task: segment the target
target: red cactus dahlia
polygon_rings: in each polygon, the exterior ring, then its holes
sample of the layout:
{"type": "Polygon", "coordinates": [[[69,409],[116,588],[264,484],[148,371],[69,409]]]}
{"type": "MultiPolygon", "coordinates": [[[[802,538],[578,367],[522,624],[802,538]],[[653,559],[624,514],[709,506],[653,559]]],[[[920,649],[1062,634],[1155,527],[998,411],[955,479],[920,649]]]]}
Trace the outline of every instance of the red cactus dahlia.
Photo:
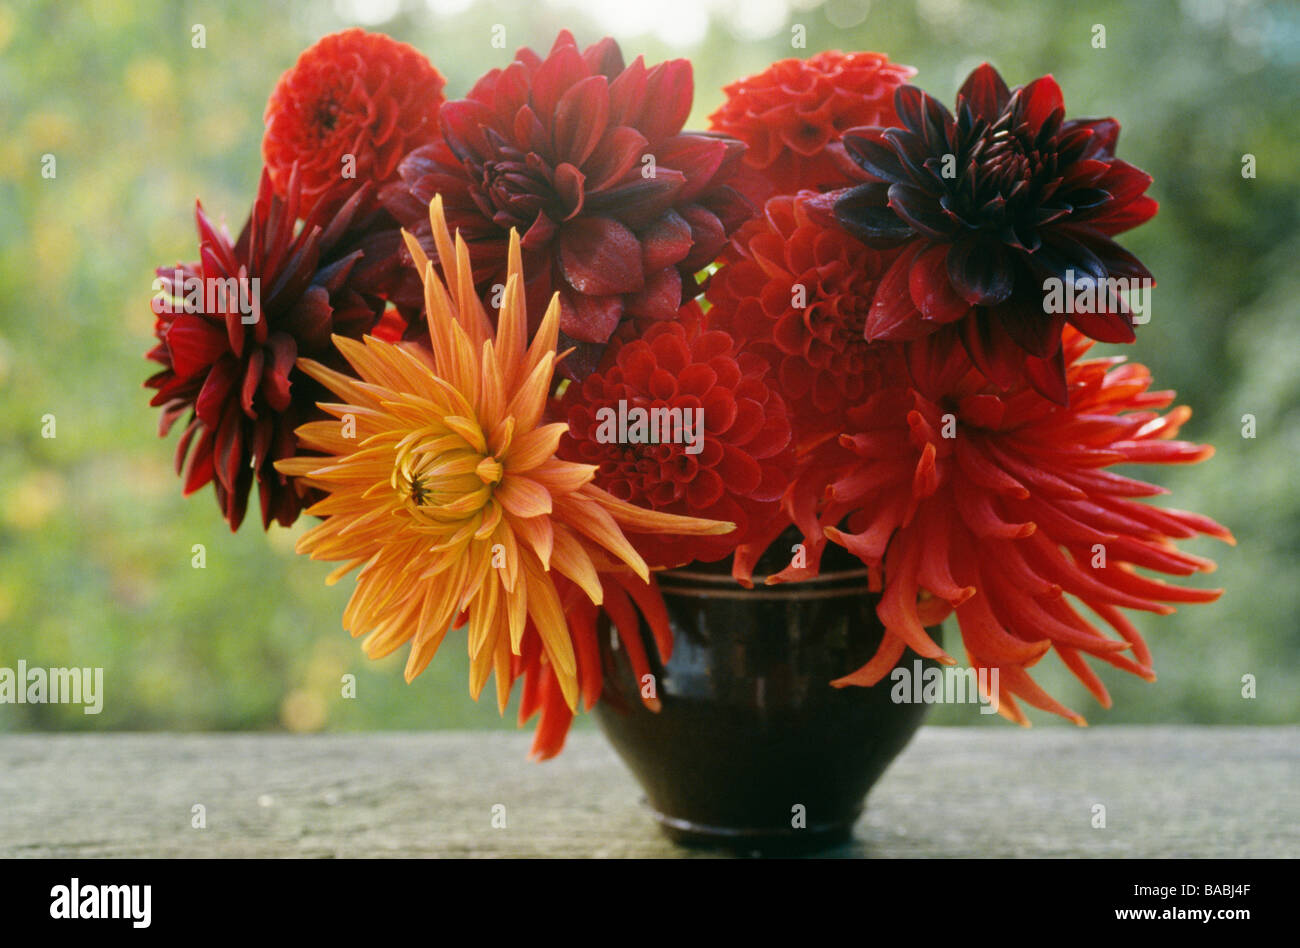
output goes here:
{"type": "Polygon", "coordinates": [[[692,69],[687,59],[672,60],[647,69],[640,57],[626,67],[617,43],[607,38],[581,52],[568,32],[562,32],[545,60],[523,48],[509,66],[484,75],[465,99],[445,104],[439,116],[444,140],[413,152],[399,167],[405,186],[385,189],[384,202],[431,252],[425,209],[435,193],[442,193],[449,223],[467,239],[479,291],[503,284],[507,238],[511,227],[523,234],[524,270],[529,276],[529,312],[541,313],[554,290],[561,294],[561,349],[577,342],[578,351],[562,365],[573,378],[593,369],[605,344],[624,317],[670,320],[684,301],[698,294],[694,274],[714,260],[729,235],[753,210],[729,185],[744,145],[716,134],[681,132],[692,103],[692,69]]]}
{"type": "Polygon", "coordinates": [[[316,413],[315,402],[328,393],[294,367],[299,355],[310,355],[334,365],[338,360],[330,334],[358,337],[373,327],[385,304],[373,294],[359,292],[353,278],[363,253],[349,225],[369,188],[363,187],[331,218],[316,209],[298,229],[298,181],[291,179],[287,201],[274,194],[269,173],[264,170],[252,212],[237,241],[213,226],[198,204],[195,210],[200,239],[200,261],[157,270],[161,292],[154,300],[158,345],[147,356],[164,367],[144,383],[157,391],[150,404],[163,407],[159,434],[166,435],[178,418],[189,413],[175,459],[187,495],[212,481],[221,511],[234,531],[242,522],[253,481],[257,483],[264,528],[274,519],[286,527],[298,517],[303,501],[291,480],[274,469],[274,462],[295,453],[294,428],[316,413]]]}
{"type": "Polygon", "coordinates": [[[567,389],[560,404],[570,426],[558,452],[567,459],[598,466],[594,482],[618,499],[658,511],[733,522],[737,530],[727,535],[687,537],[665,532],[636,534],[632,542],[652,567],[721,559],[762,533],[779,513],[779,503],[790,465],[791,420],[766,362],[752,353],[740,350],[727,332],[702,329],[698,304],[685,305],[679,321],[654,324],[642,337],[612,345],[601,368],[567,389]],[[681,439],[674,439],[677,418],[684,424],[681,439]],[[638,433],[637,413],[648,422],[638,433]]]}
{"type": "Polygon", "coordinates": [[[1140,502],[1165,490],[1104,469],[1119,463],[1194,463],[1209,457],[1214,449],[1173,439],[1191,411],[1183,406],[1160,414],[1173,400],[1173,392],[1148,390],[1151,380],[1146,368],[1117,359],[1078,360],[1092,344],[1073,329],[1065,329],[1063,343],[1071,397],[1068,409],[1049,400],[1022,383],[1002,393],[956,349],[945,362],[913,366],[919,387],[886,389],[872,396],[853,414],[854,426],[840,440],[851,459],[834,472],[820,521],[826,535],[861,558],[884,582],[878,613],[887,631],[876,657],[835,684],[872,685],[889,672],[906,648],[949,664],[955,662],[924,631],[954,610],[971,666],[999,670],[999,711],[1014,721],[1027,723],[1014,698],[1082,723],[1083,719],[1045,694],[1025,671],[1052,649],[1106,707],[1110,704],[1105,688],[1083,659],[1086,654],[1152,680],[1151,655],[1121,608],[1168,614],[1170,602],[1212,602],[1221,591],[1180,588],[1139,574],[1137,568],[1179,576],[1213,570],[1213,562],[1178,551],[1172,541],[1204,533],[1234,543],[1230,532],[1207,517],[1140,502]],[[1084,605],[1119,635],[1104,636],[1075,606],[1084,605]],[[834,525],[850,514],[846,530],[834,525]]]}
{"type": "Polygon", "coordinates": [[[802,199],[783,194],[766,201],[762,216],[746,223],[731,241],[736,254],[713,275],[705,296],[711,305],[707,315],[707,326],[725,331],[773,366],[783,396],[789,405],[801,448],[827,432],[841,430],[844,413],[883,385],[887,369],[897,357],[896,347],[870,345],[862,334],[876,283],[892,257],[868,247],[833,224],[820,223],[809,216],[802,199]]]}
{"type": "Polygon", "coordinates": [[[282,75],[268,102],[265,113],[264,160],[278,196],[285,198],[294,164],[298,164],[301,189],[299,213],[308,216],[319,202],[327,213],[335,211],[362,183],[382,184],[394,177],[398,162],[412,150],[437,138],[437,114],[443,99],[444,78],[417,49],[387,36],[354,28],[326,36],[301,54],[296,64],[282,75]]]}
{"type": "Polygon", "coordinates": [[[842,132],[858,126],[892,126],[898,123],[893,103],[895,90],[915,74],[914,68],[892,62],[879,53],[826,51],[805,59],[788,59],[775,62],[763,72],[725,86],[726,102],[710,117],[711,128],[738,138],[748,146],[743,163],[761,179],[745,193],[758,203],[772,194],[793,194],[802,189],[821,190],[854,184],[835,155],[842,132]]]}
{"type": "Polygon", "coordinates": [[[868,340],[911,340],[954,322],[960,333],[931,341],[950,346],[958,337],[975,363],[992,382],[1006,390],[1024,375],[1043,395],[1061,402],[1067,391],[1060,337],[1067,321],[1094,340],[1129,343],[1134,338],[1131,315],[1122,299],[1092,314],[1045,314],[1045,279],[1054,278],[1071,285],[1114,278],[1150,280],[1148,268],[1110,238],[1153,217],[1157,203],[1145,194],[1151,176],[1114,156],[1119,124],[1113,119],[1065,119],[1061,90],[1049,75],[1010,91],[996,70],[986,64],[976,68],[959,91],[955,116],[919,89],[907,85],[897,91],[897,109],[902,128],[860,128],[844,135],[845,149],[870,180],[834,197],[834,214],[843,226],[872,246],[905,248],[881,282],[865,329],[868,340]]]}

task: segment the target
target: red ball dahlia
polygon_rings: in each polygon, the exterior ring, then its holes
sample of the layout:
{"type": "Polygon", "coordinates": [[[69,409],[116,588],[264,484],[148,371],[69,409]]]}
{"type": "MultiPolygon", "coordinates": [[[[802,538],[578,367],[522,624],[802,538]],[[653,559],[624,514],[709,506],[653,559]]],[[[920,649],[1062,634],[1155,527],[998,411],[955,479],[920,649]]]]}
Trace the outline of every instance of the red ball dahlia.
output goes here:
{"type": "Polygon", "coordinates": [[[630,534],[634,545],[652,567],[720,559],[767,531],[772,521],[781,517],[779,505],[791,462],[791,429],[786,407],[765,360],[739,348],[727,332],[703,329],[697,303],[684,306],[679,321],[657,323],[632,341],[615,340],[599,370],[568,386],[560,405],[570,427],[559,449],[563,458],[598,466],[594,482],[618,499],[657,511],[734,522],[737,530],[724,535],[689,537],[668,533],[630,534]]]}
{"type": "Polygon", "coordinates": [[[753,213],[749,203],[727,185],[739,163],[743,144],[717,134],[681,132],[692,103],[692,69],[687,59],[672,60],[647,69],[640,57],[626,67],[617,43],[608,38],[580,52],[569,32],[562,32],[546,59],[525,48],[508,67],[487,73],[465,99],[445,104],[439,115],[443,140],[415,151],[399,167],[405,186],[385,189],[384,203],[432,254],[437,251],[428,238],[427,205],[440,192],[450,225],[467,239],[477,287],[490,298],[492,285],[504,285],[506,246],[511,227],[521,232],[530,312],[540,315],[553,292],[561,294],[561,349],[576,344],[577,352],[564,362],[566,373],[575,378],[594,368],[604,345],[624,318],[672,319],[682,302],[698,294],[695,274],[714,260],[730,233],[753,213]]]}
{"type": "Polygon", "coordinates": [[[881,390],[851,414],[853,425],[840,441],[849,459],[834,472],[820,521],[803,528],[818,529],[862,559],[884,585],[878,614],[887,631],[879,651],[869,663],[835,684],[872,685],[889,673],[906,648],[948,664],[956,663],[924,630],[954,610],[971,667],[997,669],[999,711],[1012,720],[1027,723],[1014,698],[1082,723],[1083,719],[1042,692],[1025,670],[1053,650],[1105,707],[1110,705],[1106,689],[1084,660],[1085,654],[1152,680],[1151,653],[1121,608],[1171,614],[1170,602],[1212,602],[1221,591],[1183,588],[1138,574],[1139,569],[1180,576],[1213,570],[1213,562],[1178,551],[1172,541],[1204,534],[1234,543],[1229,531],[1205,516],[1143,503],[1165,490],[1106,470],[1114,464],[1194,463],[1209,457],[1214,449],[1173,439],[1191,412],[1184,406],[1160,414],[1173,401],[1173,392],[1151,390],[1146,368],[1117,359],[1078,360],[1092,343],[1069,327],[1062,342],[1071,397],[1068,408],[1048,400],[1023,382],[1001,392],[956,349],[942,362],[913,366],[919,386],[881,390]],[[1119,635],[1106,636],[1076,609],[1084,605],[1119,635]]]}
{"type": "Polygon", "coordinates": [[[826,51],[805,59],[786,59],[774,63],[764,71],[725,86],[726,102],[710,117],[711,127],[743,141],[748,147],[743,163],[761,179],[746,195],[758,203],[772,194],[793,194],[802,189],[821,190],[854,184],[835,155],[842,132],[858,126],[892,126],[898,123],[894,105],[894,91],[917,72],[911,67],[891,62],[879,53],[826,51]]]}
{"type": "Polygon", "coordinates": [[[285,198],[294,163],[298,164],[301,186],[300,213],[307,216],[319,202],[331,213],[366,181],[378,185],[394,177],[398,163],[408,152],[437,138],[437,114],[443,99],[444,78],[417,49],[387,36],[354,28],[326,36],[301,54],[296,64],[282,75],[268,102],[265,113],[264,160],[277,195],[285,198]]]}
{"type": "Polygon", "coordinates": [[[334,216],[326,216],[319,205],[298,229],[298,183],[291,177],[287,200],[274,194],[269,173],[264,170],[250,217],[236,242],[212,224],[197,204],[200,261],[157,270],[159,294],[153,302],[158,343],[147,357],[164,367],[144,383],[157,391],[150,404],[163,407],[159,434],[166,435],[178,418],[189,415],[175,458],[186,496],[212,481],[221,511],[234,531],[242,523],[252,483],[257,483],[264,528],[274,519],[286,527],[296,519],[304,503],[292,480],[274,470],[274,461],[295,455],[295,428],[318,413],[314,403],[329,394],[294,366],[301,354],[333,364],[341,362],[331,343],[332,332],[356,338],[373,328],[384,307],[383,300],[356,285],[365,238],[350,228],[358,206],[367,198],[368,186],[355,193],[334,216]]]}
{"type": "Polygon", "coordinates": [[[1146,266],[1110,238],[1153,217],[1157,203],[1145,194],[1151,176],[1114,156],[1119,124],[1113,119],[1065,119],[1061,90],[1049,75],[1010,91],[996,70],[986,64],[976,69],[959,90],[955,116],[917,87],[900,87],[896,102],[901,128],[858,128],[843,136],[848,155],[865,171],[868,182],[823,199],[843,226],[873,247],[905,249],[881,282],[865,329],[868,340],[912,340],[953,322],[970,357],[989,380],[1006,390],[1024,375],[1043,394],[1061,403],[1066,395],[1066,376],[1059,339],[1066,321],[1095,340],[1128,343],[1134,339],[1132,317],[1123,299],[1104,292],[1094,313],[1047,312],[1047,279],[1069,287],[1108,287],[1110,279],[1151,280],[1146,266]]]}
{"type": "Polygon", "coordinates": [[[811,219],[801,198],[781,194],[766,201],[762,216],[745,224],[733,239],[734,256],[712,276],[707,291],[707,326],[728,332],[745,347],[772,365],[796,427],[796,441],[803,446],[829,431],[840,431],[845,412],[881,386],[897,359],[896,347],[869,344],[864,337],[864,325],[877,282],[891,255],[869,248],[837,226],[811,219]]]}

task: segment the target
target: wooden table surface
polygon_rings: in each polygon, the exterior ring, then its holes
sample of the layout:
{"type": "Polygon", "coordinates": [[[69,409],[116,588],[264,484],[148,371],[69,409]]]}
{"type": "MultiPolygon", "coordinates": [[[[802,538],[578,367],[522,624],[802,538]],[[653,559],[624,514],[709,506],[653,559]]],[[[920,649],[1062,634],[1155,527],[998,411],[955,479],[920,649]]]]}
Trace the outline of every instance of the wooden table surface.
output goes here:
{"type": "MultiPolygon", "coordinates": [[[[437,732],[348,735],[209,734],[11,735],[0,737],[0,856],[116,857],[309,857],[434,856],[671,857],[701,853],[677,848],[661,836],[640,802],[640,791],[598,732],[574,733],[560,758],[540,765],[526,761],[529,734],[437,732]],[[493,828],[493,806],[504,805],[505,828],[493,828]],[[202,806],[207,828],[192,828],[196,804],[202,806]]],[[[970,729],[925,727],[873,790],[852,842],[824,855],[880,857],[1240,857],[1293,857],[1300,854],[1300,727],[1118,727],[1083,729],[970,729]],[[1092,827],[1096,804],[1105,806],[1105,828],[1092,827]]]]}

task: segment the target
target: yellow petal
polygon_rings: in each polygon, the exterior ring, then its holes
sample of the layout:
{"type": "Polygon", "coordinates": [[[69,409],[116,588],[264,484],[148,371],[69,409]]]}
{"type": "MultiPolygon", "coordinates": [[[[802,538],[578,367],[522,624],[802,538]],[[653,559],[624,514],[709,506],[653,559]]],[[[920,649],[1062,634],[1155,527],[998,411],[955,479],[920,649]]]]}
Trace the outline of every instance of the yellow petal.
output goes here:
{"type": "Polygon", "coordinates": [[[447,416],[443,420],[447,427],[460,434],[473,449],[481,455],[486,454],[487,450],[487,443],[481,428],[475,419],[469,417],[455,416],[447,416]]]}
{"type": "MultiPolygon", "coordinates": [[[[512,681],[510,673],[511,669],[511,651],[508,635],[498,629],[494,659],[494,666],[499,712],[503,716],[508,705],[512,681]]],[[[498,614],[498,624],[501,618],[498,614]]]]}
{"type": "Polygon", "coordinates": [[[524,518],[544,516],[551,513],[552,509],[551,493],[535,481],[525,476],[516,474],[507,474],[500,484],[496,486],[493,496],[511,516],[524,518]]]}
{"type": "Polygon", "coordinates": [[[540,421],[544,412],[550,384],[553,376],[554,352],[545,355],[514,394],[506,408],[506,414],[515,417],[517,431],[527,431],[534,429],[540,421]]]}
{"type": "Polygon", "coordinates": [[[554,423],[526,431],[515,439],[505,460],[507,470],[523,472],[537,467],[554,455],[564,434],[568,431],[568,425],[564,423],[554,423]]]}
{"type": "Polygon", "coordinates": [[[598,573],[591,557],[582,543],[566,527],[560,526],[554,530],[553,553],[551,559],[551,568],[567,577],[580,587],[594,604],[599,605],[603,600],[603,590],[598,573]]]}
{"type": "MultiPolygon", "coordinates": [[[[301,358],[296,361],[296,366],[307,375],[319,382],[340,397],[353,404],[363,406],[373,404],[371,397],[351,378],[310,359],[301,358]]],[[[341,338],[336,336],[331,339],[341,338]]]]}
{"type": "Polygon", "coordinates": [[[486,339],[482,344],[480,361],[482,383],[480,387],[478,415],[483,426],[490,430],[501,420],[506,404],[506,391],[492,342],[486,339]]]}
{"type": "Polygon", "coordinates": [[[433,265],[429,262],[421,273],[424,282],[426,322],[429,330],[430,348],[433,355],[437,374],[446,373],[451,362],[451,328],[455,323],[455,308],[442,283],[434,273],[433,265]]]}
{"type": "Polygon", "coordinates": [[[595,465],[587,465],[551,459],[528,471],[528,476],[544,486],[555,496],[574,493],[592,481],[598,469],[595,465]]]}
{"type": "Polygon", "coordinates": [[[548,355],[554,357],[557,348],[560,310],[559,296],[558,292],[553,295],[531,345],[522,370],[526,373],[531,372],[548,355]]]}
{"type": "Polygon", "coordinates": [[[542,642],[544,651],[555,671],[570,710],[575,710],[578,696],[576,659],[568,629],[567,621],[553,583],[530,556],[524,555],[523,560],[528,590],[527,609],[542,642]]]}
{"type": "MultiPolygon", "coordinates": [[[[516,270],[512,261],[502,297],[502,302],[499,314],[496,340],[502,368],[503,380],[508,388],[512,388],[519,383],[527,350],[527,320],[526,303],[523,288],[522,270],[516,270]]],[[[519,254],[519,239],[517,230],[511,229],[510,251],[513,256],[519,254]]]]}
{"type": "Polygon", "coordinates": [[[530,545],[544,568],[549,570],[555,536],[550,518],[545,516],[521,517],[512,520],[511,526],[517,537],[530,545]]]}
{"type": "Polygon", "coordinates": [[[557,516],[573,529],[595,541],[599,545],[632,568],[643,581],[648,581],[649,571],[645,562],[628,540],[610,514],[580,492],[555,498],[557,516]]]}
{"type": "Polygon", "coordinates": [[[583,495],[595,501],[611,512],[619,523],[638,532],[669,532],[688,535],[715,535],[729,533],[735,529],[735,523],[662,513],[646,509],[620,500],[597,487],[592,486],[584,489],[583,495]]]}
{"type": "Polygon", "coordinates": [[[483,341],[491,336],[491,325],[477,293],[467,244],[457,230],[455,238],[456,260],[455,276],[444,271],[449,285],[456,285],[456,299],[458,310],[461,317],[460,322],[477,351],[483,341]]]}
{"type": "Polygon", "coordinates": [[[424,273],[428,265],[429,261],[427,256],[416,238],[410,232],[403,228],[401,232],[405,244],[414,262],[415,269],[420,273],[424,273]]]}

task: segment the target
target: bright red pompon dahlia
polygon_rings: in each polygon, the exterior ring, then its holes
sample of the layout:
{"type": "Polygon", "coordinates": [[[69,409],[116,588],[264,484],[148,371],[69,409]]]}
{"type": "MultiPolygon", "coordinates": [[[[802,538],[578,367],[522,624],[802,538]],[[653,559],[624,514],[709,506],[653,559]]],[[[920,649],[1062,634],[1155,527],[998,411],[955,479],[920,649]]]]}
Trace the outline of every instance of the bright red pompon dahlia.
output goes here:
{"type": "Polygon", "coordinates": [[[781,194],[766,201],[762,216],[746,223],[732,240],[734,254],[712,277],[705,295],[711,306],[706,317],[708,326],[728,332],[745,347],[773,365],[780,390],[790,407],[800,448],[826,432],[841,431],[845,412],[883,385],[885,364],[896,357],[896,347],[872,345],[864,339],[864,326],[878,280],[892,256],[868,247],[834,224],[820,222],[809,215],[802,198],[781,194]]]}
{"type": "Polygon", "coordinates": [[[835,684],[872,685],[888,674],[906,648],[948,664],[955,662],[924,631],[954,610],[972,668],[996,669],[999,712],[1014,721],[1027,723],[1014,698],[1083,724],[1083,718],[1043,693],[1026,670],[1053,650],[1104,706],[1110,706],[1106,689],[1084,659],[1088,655],[1153,681],[1151,653],[1121,609],[1171,614],[1171,603],[1213,602],[1221,591],[1183,588],[1140,574],[1139,570],[1182,576],[1213,570],[1213,562],[1178,551],[1173,541],[1204,534],[1235,543],[1228,530],[1206,517],[1142,502],[1166,490],[1106,470],[1116,464],[1180,464],[1200,462],[1214,453],[1212,448],[1174,439],[1191,410],[1180,406],[1161,414],[1174,398],[1170,391],[1151,391],[1147,369],[1116,358],[1079,361],[1092,343],[1069,327],[1062,336],[1071,397],[1068,408],[1050,401],[1023,383],[1000,392],[957,349],[946,362],[912,366],[920,389],[886,389],[863,403],[842,443],[855,458],[833,477],[821,521],[828,536],[861,558],[884,582],[878,614],[887,631],[879,651],[869,663],[835,684]],[[1084,605],[1118,636],[1105,635],[1076,608],[1084,605]],[[833,526],[849,513],[847,530],[833,526]]]}
{"type": "Polygon", "coordinates": [[[711,127],[743,141],[748,147],[743,162],[761,181],[745,193],[758,203],[772,194],[793,194],[803,189],[822,190],[855,184],[835,155],[842,133],[857,126],[896,126],[894,92],[917,72],[912,67],[894,63],[880,53],[826,51],[805,59],[792,58],[775,62],[764,71],[725,86],[726,102],[710,117],[711,127]]]}
{"type": "Polygon", "coordinates": [[[595,483],[620,500],[657,511],[734,522],[737,530],[725,535],[687,537],[670,533],[628,534],[651,567],[678,566],[693,560],[717,561],[756,537],[780,516],[780,500],[792,462],[790,418],[765,360],[738,348],[729,333],[702,328],[698,303],[684,305],[679,321],[653,324],[643,336],[611,345],[600,368],[565,391],[560,407],[570,427],[558,450],[565,459],[597,466],[595,483]]]}
{"type": "Polygon", "coordinates": [[[1109,279],[1151,280],[1148,268],[1111,238],[1144,222],[1156,213],[1157,203],[1145,194],[1151,176],[1114,156],[1120,126],[1113,118],[1065,120],[1061,90],[1049,75],[1010,91],[996,70],[985,63],[974,71],[958,93],[956,115],[912,85],[899,88],[896,102],[901,128],[860,128],[844,135],[845,149],[870,179],[836,197],[833,212],[842,225],[872,246],[905,249],[882,281],[865,329],[868,340],[912,340],[954,323],[959,331],[931,342],[948,347],[960,341],[983,374],[1005,391],[1023,376],[1044,395],[1062,403],[1066,395],[1066,377],[1060,341],[1065,322],[1100,342],[1132,342],[1133,322],[1123,298],[1103,300],[1093,313],[1046,312],[1048,298],[1048,279],[1069,287],[1108,286],[1109,279]]]}
{"type": "Polygon", "coordinates": [[[681,131],[693,103],[692,69],[687,59],[672,60],[647,69],[640,57],[626,67],[617,43],[607,38],[581,51],[566,30],[545,59],[523,48],[508,67],[491,71],[476,84],[466,99],[447,103],[439,115],[444,140],[413,152],[399,168],[406,187],[385,189],[384,203],[432,254],[436,249],[427,239],[427,205],[435,193],[442,194],[449,224],[468,240],[477,286],[490,299],[492,285],[504,285],[505,249],[511,227],[521,232],[531,312],[541,313],[553,292],[560,292],[562,348],[578,348],[561,369],[576,378],[593,369],[605,344],[623,319],[672,320],[681,304],[699,293],[695,274],[714,260],[731,232],[753,213],[750,204],[728,185],[745,146],[721,135],[681,131]]]}
{"type": "Polygon", "coordinates": [[[264,160],[277,194],[285,198],[294,163],[298,164],[302,190],[299,212],[306,217],[320,203],[331,213],[366,181],[378,186],[394,178],[398,163],[410,151],[437,139],[437,113],[443,101],[444,78],[417,49],[384,35],[355,28],[326,36],[301,54],[296,64],[282,75],[268,102],[265,113],[264,160]]]}
{"type": "Polygon", "coordinates": [[[269,173],[264,170],[250,217],[236,242],[210,222],[199,204],[195,211],[200,240],[200,261],[156,270],[160,292],[153,301],[158,345],[147,356],[164,367],[144,383],[157,391],[150,404],[163,407],[159,434],[166,435],[178,418],[189,416],[175,456],[186,496],[212,481],[221,511],[234,531],[243,522],[251,487],[256,480],[264,528],[274,520],[287,527],[297,518],[304,501],[291,479],[275,471],[274,461],[295,455],[295,428],[319,413],[314,404],[329,393],[294,367],[298,356],[311,356],[332,365],[342,362],[331,344],[331,333],[357,338],[373,328],[385,305],[376,295],[358,291],[354,279],[363,251],[357,234],[348,229],[369,188],[360,189],[333,217],[324,217],[319,208],[298,228],[297,180],[291,179],[287,202],[274,194],[269,173]]]}

